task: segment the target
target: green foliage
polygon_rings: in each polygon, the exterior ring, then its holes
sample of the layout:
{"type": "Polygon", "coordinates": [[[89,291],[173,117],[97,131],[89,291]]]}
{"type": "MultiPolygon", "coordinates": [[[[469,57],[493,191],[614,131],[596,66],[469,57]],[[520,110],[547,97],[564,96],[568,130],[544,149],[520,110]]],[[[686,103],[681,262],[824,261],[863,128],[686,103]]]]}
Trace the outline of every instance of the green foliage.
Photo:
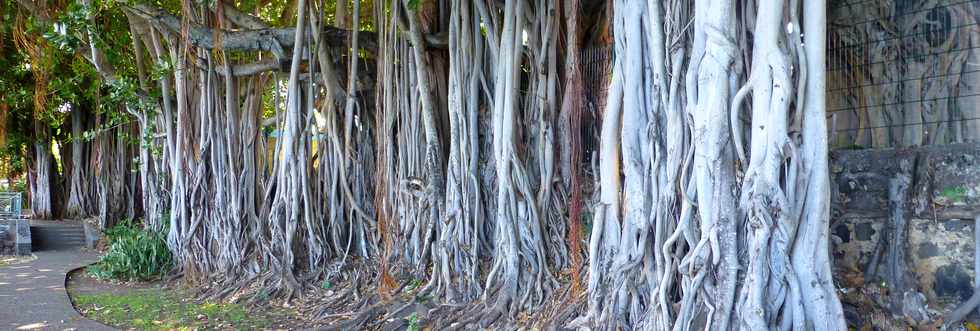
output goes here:
{"type": "MultiPolygon", "coordinates": [[[[16,126],[19,121],[8,118],[7,123],[6,141],[4,145],[0,146],[0,159],[3,162],[2,167],[4,173],[0,174],[7,178],[16,177],[25,172],[27,165],[27,160],[25,154],[27,146],[30,142],[30,136],[27,130],[31,126],[19,127],[16,126]]],[[[23,192],[23,184],[19,191],[23,192]]]]}
{"type": "Polygon", "coordinates": [[[940,196],[952,202],[962,202],[966,194],[966,188],[962,186],[955,186],[953,187],[947,187],[941,192],[940,196]]]}
{"type": "Polygon", "coordinates": [[[93,27],[88,18],[92,14],[92,8],[80,2],[72,2],[68,6],[61,14],[55,23],[50,26],[44,34],[44,38],[48,40],[53,45],[70,52],[75,50],[84,44],[79,35],[93,33],[93,27]]]}
{"type": "Polygon", "coordinates": [[[414,312],[405,319],[409,322],[408,323],[407,331],[421,331],[421,329],[417,312],[414,312]]]}
{"type": "Polygon", "coordinates": [[[76,306],[87,316],[103,323],[124,329],[153,330],[195,330],[216,328],[218,323],[224,324],[225,328],[219,329],[261,329],[273,326],[269,315],[249,313],[242,305],[208,302],[200,304],[182,300],[179,293],[157,289],[146,289],[124,293],[73,295],[76,306]]]}
{"type": "Polygon", "coordinates": [[[101,279],[142,280],[154,279],[169,271],[173,264],[172,255],[166,244],[164,233],[143,229],[138,225],[128,220],[124,220],[117,226],[108,229],[104,232],[111,246],[96,264],[88,268],[88,272],[94,276],[101,279]]]}
{"type": "Polygon", "coordinates": [[[104,105],[111,109],[115,109],[119,107],[132,107],[135,109],[152,109],[153,105],[141,101],[138,84],[134,78],[126,77],[114,81],[109,84],[109,92],[104,105]]]}
{"type": "Polygon", "coordinates": [[[34,83],[33,75],[26,65],[27,61],[23,53],[16,49],[13,39],[13,23],[17,15],[16,4],[12,3],[0,7],[0,69],[0,102],[0,109],[5,108],[6,112],[3,136],[4,141],[0,146],[0,175],[6,178],[17,177],[25,172],[27,163],[24,157],[28,146],[33,143],[34,83]]]}
{"type": "Polygon", "coordinates": [[[55,73],[52,78],[49,84],[49,89],[52,95],[51,103],[54,108],[64,104],[72,105],[72,107],[84,105],[95,105],[98,97],[101,91],[101,85],[97,74],[91,65],[81,57],[73,57],[69,54],[65,53],[65,60],[60,62],[54,69],[55,73]]]}
{"type": "Polygon", "coordinates": [[[26,186],[26,182],[22,177],[21,179],[15,180],[10,186],[9,191],[18,192],[26,192],[27,188],[26,186]]]}
{"type": "Polygon", "coordinates": [[[408,3],[408,8],[413,11],[418,10],[421,4],[421,0],[409,0],[408,3]]]}
{"type": "Polygon", "coordinates": [[[409,292],[414,290],[423,285],[422,280],[418,279],[412,279],[409,283],[405,288],[406,289],[404,290],[409,292]]]}
{"type": "Polygon", "coordinates": [[[156,62],[151,68],[149,74],[149,78],[154,81],[162,80],[172,75],[175,69],[173,64],[167,56],[162,56],[160,61],[156,62]]]}

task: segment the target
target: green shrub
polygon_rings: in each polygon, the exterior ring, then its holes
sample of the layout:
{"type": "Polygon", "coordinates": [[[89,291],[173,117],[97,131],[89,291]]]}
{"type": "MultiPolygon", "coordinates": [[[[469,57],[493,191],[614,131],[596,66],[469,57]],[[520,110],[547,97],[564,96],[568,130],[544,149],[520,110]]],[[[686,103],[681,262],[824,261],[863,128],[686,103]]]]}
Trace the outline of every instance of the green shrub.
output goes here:
{"type": "Polygon", "coordinates": [[[138,280],[149,280],[160,276],[169,271],[173,264],[172,255],[166,244],[165,233],[143,229],[139,225],[125,219],[120,224],[104,231],[109,243],[109,248],[99,261],[87,269],[89,273],[98,278],[103,279],[138,280]]]}

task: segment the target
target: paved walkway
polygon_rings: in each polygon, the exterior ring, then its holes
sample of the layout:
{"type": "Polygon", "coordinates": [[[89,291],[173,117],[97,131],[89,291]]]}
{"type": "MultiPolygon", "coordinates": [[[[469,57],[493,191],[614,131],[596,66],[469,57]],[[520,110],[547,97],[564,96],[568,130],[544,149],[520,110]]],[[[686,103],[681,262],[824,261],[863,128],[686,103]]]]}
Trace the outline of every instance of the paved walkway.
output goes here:
{"type": "Polygon", "coordinates": [[[0,330],[112,330],[111,328],[84,318],[75,311],[69,300],[65,287],[65,278],[68,271],[96,261],[98,256],[92,252],[83,251],[80,247],[58,247],[58,249],[42,250],[34,252],[38,259],[24,263],[0,267],[0,330]]]}

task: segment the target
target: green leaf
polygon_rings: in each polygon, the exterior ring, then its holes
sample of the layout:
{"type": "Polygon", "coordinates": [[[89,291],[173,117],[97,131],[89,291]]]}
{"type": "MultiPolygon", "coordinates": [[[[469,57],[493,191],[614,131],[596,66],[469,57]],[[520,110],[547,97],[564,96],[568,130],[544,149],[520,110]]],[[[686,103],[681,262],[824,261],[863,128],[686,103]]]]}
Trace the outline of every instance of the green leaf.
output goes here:
{"type": "Polygon", "coordinates": [[[410,316],[406,317],[407,322],[408,320],[408,325],[407,330],[410,331],[421,331],[421,329],[417,312],[413,312],[410,316]]]}
{"type": "Polygon", "coordinates": [[[165,234],[147,229],[142,229],[140,225],[128,220],[123,220],[116,226],[105,230],[106,237],[110,243],[110,247],[97,264],[88,268],[89,273],[98,278],[106,279],[139,280],[145,280],[155,278],[168,272],[173,263],[172,255],[166,245],[165,234]]]}
{"type": "Polygon", "coordinates": [[[408,4],[408,8],[413,11],[418,10],[418,9],[421,4],[421,0],[409,0],[408,4]]]}

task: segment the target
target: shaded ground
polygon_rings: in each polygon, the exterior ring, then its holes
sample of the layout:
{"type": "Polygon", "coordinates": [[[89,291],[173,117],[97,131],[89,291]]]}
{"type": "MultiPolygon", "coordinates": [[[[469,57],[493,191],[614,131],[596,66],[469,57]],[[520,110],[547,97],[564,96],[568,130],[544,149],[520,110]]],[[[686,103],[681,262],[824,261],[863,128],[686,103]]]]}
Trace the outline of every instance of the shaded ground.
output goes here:
{"type": "MultiPolygon", "coordinates": [[[[843,306],[849,329],[862,331],[881,330],[921,330],[926,331],[942,329],[944,312],[934,307],[938,306],[955,307],[960,303],[958,299],[949,302],[935,303],[927,303],[923,308],[925,315],[925,319],[917,321],[907,316],[900,316],[892,313],[888,307],[890,289],[887,284],[867,282],[860,271],[836,269],[834,274],[836,283],[841,287],[838,294],[843,306]]],[[[979,316],[975,313],[970,315],[959,325],[952,326],[949,330],[958,330],[975,331],[980,330],[979,316]]]]}
{"type": "MultiPolygon", "coordinates": [[[[427,292],[424,281],[413,279],[408,275],[395,276],[393,288],[382,291],[377,281],[358,281],[357,279],[376,279],[374,275],[360,273],[371,269],[354,267],[352,272],[340,275],[324,286],[309,292],[299,304],[301,310],[325,324],[317,330],[373,330],[384,331],[409,330],[565,330],[571,321],[585,313],[585,297],[581,291],[574,293],[566,286],[555,289],[539,309],[512,314],[500,311],[480,300],[467,303],[449,304],[439,302],[433,298],[433,292],[427,292]]],[[[494,296],[490,293],[489,302],[493,302],[494,296]]]]}
{"type": "Polygon", "coordinates": [[[189,292],[176,286],[161,282],[129,282],[103,281],[90,276],[83,269],[69,274],[68,291],[75,306],[84,316],[121,329],[139,330],[292,330],[308,328],[312,325],[294,310],[267,306],[259,307],[247,307],[241,304],[208,302],[194,300],[189,292]]]}

